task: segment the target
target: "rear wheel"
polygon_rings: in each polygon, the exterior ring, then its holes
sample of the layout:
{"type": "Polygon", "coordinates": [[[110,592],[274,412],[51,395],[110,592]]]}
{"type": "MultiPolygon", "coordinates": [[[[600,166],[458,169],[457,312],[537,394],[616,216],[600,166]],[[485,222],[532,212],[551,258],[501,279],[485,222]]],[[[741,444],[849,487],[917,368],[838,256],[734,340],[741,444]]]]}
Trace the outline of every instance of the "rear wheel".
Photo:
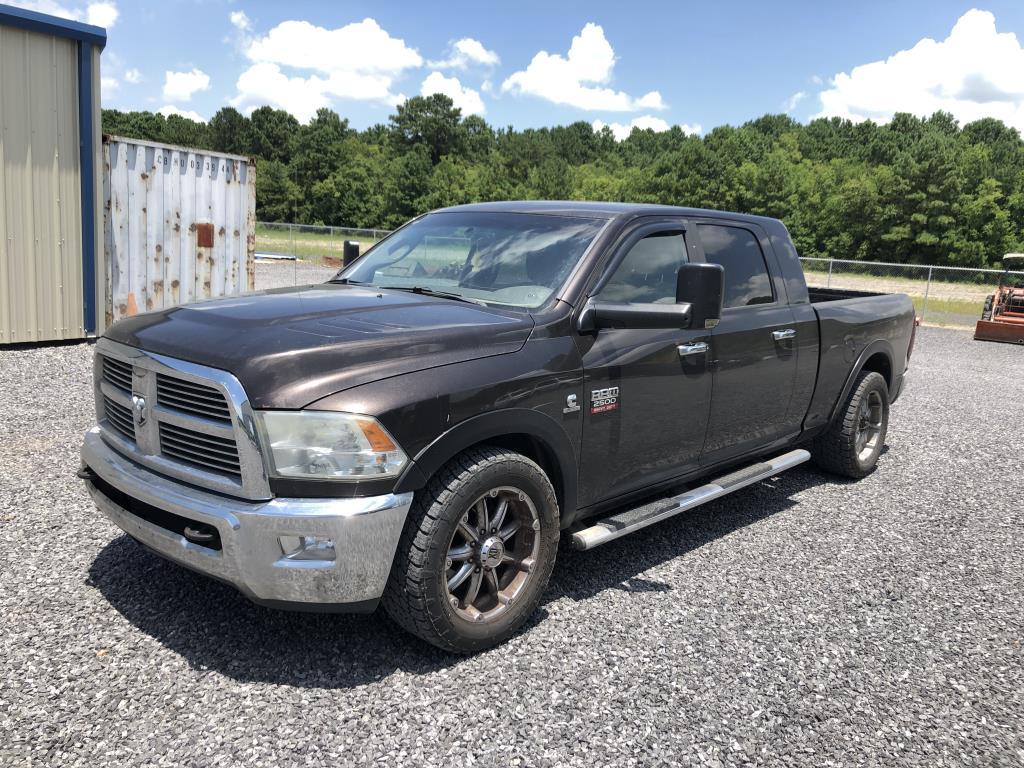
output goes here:
{"type": "Polygon", "coordinates": [[[889,396],[885,379],[878,373],[864,370],[858,376],[842,410],[828,430],[813,441],[811,452],[816,464],[827,471],[853,478],[862,478],[874,469],[886,437],[889,411],[889,396]]]}
{"type": "Polygon", "coordinates": [[[551,483],[538,465],[519,454],[496,447],[467,450],[449,463],[417,495],[398,548],[384,597],[385,609],[396,623],[421,638],[448,651],[470,653],[501,642],[521,627],[536,609],[553,567],[559,535],[558,509],[551,483]]]}

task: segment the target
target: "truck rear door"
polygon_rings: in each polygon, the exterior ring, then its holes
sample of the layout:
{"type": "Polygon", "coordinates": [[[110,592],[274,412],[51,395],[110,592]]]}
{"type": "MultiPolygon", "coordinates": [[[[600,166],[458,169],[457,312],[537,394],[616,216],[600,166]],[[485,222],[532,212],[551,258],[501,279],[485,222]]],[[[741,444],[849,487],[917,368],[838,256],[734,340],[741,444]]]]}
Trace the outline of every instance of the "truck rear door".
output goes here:
{"type": "Polygon", "coordinates": [[[709,363],[712,373],[712,398],[707,434],[700,463],[713,464],[767,445],[799,431],[802,413],[793,421],[790,404],[797,377],[797,328],[766,233],[753,223],[712,219],[698,222],[696,227],[706,261],[723,265],[725,272],[724,306],[721,321],[712,331],[709,363]]]}

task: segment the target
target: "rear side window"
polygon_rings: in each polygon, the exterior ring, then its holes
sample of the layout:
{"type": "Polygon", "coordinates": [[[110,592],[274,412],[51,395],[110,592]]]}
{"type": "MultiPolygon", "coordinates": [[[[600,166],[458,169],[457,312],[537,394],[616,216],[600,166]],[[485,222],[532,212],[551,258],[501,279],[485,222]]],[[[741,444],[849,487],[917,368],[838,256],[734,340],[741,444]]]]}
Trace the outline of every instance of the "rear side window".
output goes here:
{"type": "Polygon", "coordinates": [[[720,264],[724,269],[724,308],[773,303],[774,299],[771,282],[764,256],[754,234],[749,230],[738,227],[701,224],[699,228],[707,262],[720,264]]]}
{"type": "Polygon", "coordinates": [[[612,302],[629,303],[676,303],[677,275],[680,267],[686,260],[686,249],[683,234],[677,231],[665,231],[647,236],[635,243],[616,268],[614,273],[600,292],[601,298],[612,302]]]}

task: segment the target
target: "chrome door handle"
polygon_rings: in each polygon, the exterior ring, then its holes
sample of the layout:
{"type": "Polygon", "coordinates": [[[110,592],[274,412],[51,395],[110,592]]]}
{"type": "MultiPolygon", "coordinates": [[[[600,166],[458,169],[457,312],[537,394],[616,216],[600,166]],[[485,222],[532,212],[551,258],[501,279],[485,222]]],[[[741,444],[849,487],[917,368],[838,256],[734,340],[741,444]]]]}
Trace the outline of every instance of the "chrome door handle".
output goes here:
{"type": "Polygon", "coordinates": [[[707,352],[709,348],[708,344],[704,342],[697,342],[699,343],[685,344],[681,344],[677,347],[680,357],[684,357],[699,354],[703,354],[707,352]]]}
{"type": "Polygon", "coordinates": [[[784,329],[772,331],[772,338],[776,341],[780,341],[795,338],[796,334],[796,329],[784,329]]]}

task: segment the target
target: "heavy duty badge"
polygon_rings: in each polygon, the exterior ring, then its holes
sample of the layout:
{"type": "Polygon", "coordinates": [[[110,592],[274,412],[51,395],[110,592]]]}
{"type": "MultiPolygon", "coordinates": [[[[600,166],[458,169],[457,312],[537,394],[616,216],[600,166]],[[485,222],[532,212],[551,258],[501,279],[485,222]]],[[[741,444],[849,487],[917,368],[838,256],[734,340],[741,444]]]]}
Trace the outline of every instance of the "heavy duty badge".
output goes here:
{"type": "Polygon", "coordinates": [[[611,387],[591,391],[591,414],[598,414],[607,412],[617,410],[619,406],[619,387],[611,387]]]}

